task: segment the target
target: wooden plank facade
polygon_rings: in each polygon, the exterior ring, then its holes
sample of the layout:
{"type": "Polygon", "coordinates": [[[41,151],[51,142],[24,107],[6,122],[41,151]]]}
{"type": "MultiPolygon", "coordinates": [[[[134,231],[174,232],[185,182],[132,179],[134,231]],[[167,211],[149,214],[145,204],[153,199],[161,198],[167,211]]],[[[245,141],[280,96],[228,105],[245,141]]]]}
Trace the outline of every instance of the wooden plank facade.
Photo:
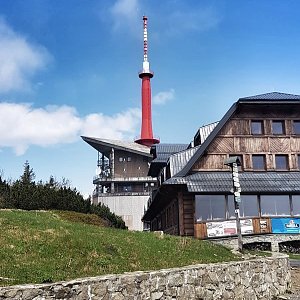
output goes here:
{"type": "MultiPolygon", "coordinates": [[[[185,236],[192,236],[203,239],[216,236],[234,235],[233,197],[229,187],[221,189],[223,183],[222,174],[230,174],[230,168],[223,163],[229,156],[239,156],[242,163],[240,172],[246,175],[255,182],[256,175],[260,174],[259,181],[266,174],[277,177],[273,181],[282,181],[284,188],[278,183],[266,180],[266,186],[255,189],[255,185],[243,191],[242,187],[243,214],[241,218],[243,225],[244,234],[268,234],[277,232],[278,222],[289,222],[284,230],[300,233],[299,229],[300,213],[300,180],[294,178],[300,178],[300,96],[277,93],[272,93],[239,99],[226,114],[217,126],[212,126],[212,132],[207,136],[206,140],[198,142],[200,134],[196,134],[195,138],[200,146],[188,163],[182,167],[181,171],[173,176],[167,175],[159,187],[160,195],[154,199],[145,214],[144,219],[150,221],[152,230],[162,230],[167,233],[185,236]],[[216,180],[202,182],[200,178],[205,178],[212,174],[216,174],[216,180]],[[175,196],[169,200],[163,195],[166,188],[175,196]],[[159,211],[155,212],[155,202],[166,203],[159,211]],[[285,180],[280,174],[293,174],[293,179],[285,180]],[[216,205],[220,202],[224,206],[224,210],[216,205]],[[197,174],[204,174],[204,177],[197,177],[197,174]],[[170,219],[170,207],[173,215],[170,219]],[[173,216],[178,212],[178,218],[173,216]],[[160,221],[156,222],[159,215],[160,221]]],[[[170,164],[160,171],[164,174],[169,174],[170,164]]]]}

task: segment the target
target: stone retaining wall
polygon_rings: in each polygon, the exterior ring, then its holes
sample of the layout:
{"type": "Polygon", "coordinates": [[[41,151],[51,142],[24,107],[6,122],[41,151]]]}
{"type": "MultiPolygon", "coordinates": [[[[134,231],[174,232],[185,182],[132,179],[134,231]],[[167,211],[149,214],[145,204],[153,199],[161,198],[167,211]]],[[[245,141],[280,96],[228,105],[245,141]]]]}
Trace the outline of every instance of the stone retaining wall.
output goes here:
{"type": "Polygon", "coordinates": [[[113,300],[147,299],[151,300],[160,299],[245,299],[270,299],[274,296],[284,293],[290,285],[290,270],[288,256],[280,254],[269,258],[262,258],[243,261],[217,264],[195,265],[186,267],[148,272],[140,272],[128,273],[120,275],[111,275],[80,279],[67,282],[60,282],[52,284],[33,285],[29,285],[5,287],[0,288],[0,299],[44,300],[49,299],[61,299],[94,300],[98,299],[113,300]]]}
{"type": "MultiPolygon", "coordinates": [[[[267,242],[271,243],[271,250],[275,252],[279,252],[279,243],[283,242],[292,241],[300,241],[300,234],[264,234],[260,235],[255,235],[243,236],[242,238],[243,240],[243,244],[258,242],[258,243],[267,242]]],[[[238,249],[238,241],[237,237],[227,237],[229,238],[208,239],[212,242],[226,246],[236,250],[238,249]]]]}

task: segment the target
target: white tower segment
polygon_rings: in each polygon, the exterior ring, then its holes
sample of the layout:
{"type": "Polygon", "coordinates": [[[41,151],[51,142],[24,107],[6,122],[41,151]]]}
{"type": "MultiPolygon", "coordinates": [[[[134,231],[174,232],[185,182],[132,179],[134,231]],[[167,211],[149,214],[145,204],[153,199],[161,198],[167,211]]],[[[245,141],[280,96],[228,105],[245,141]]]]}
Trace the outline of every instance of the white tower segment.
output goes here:
{"type": "Polygon", "coordinates": [[[143,73],[148,73],[150,72],[150,68],[148,60],[148,40],[147,35],[148,37],[147,30],[147,17],[145,16],[143,16],[143,23],[144,41],[144,47],[143,64],[143,73]]]}

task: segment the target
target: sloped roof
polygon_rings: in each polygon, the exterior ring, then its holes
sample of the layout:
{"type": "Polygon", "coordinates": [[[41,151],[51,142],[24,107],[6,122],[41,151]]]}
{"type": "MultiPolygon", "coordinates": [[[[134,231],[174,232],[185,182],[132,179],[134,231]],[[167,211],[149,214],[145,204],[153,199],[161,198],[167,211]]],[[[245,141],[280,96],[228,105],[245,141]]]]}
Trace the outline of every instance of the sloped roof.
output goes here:
{"type": "Polygon", "coordinates": [[[178,173],[188,162],[190,159],[198,149],[201,146],[197,146],[197,147],[190,148],[186,150],[173,154],[169,157],[169,160],[171,177],[178,173]]]}
{"type": "Polygon", "coordinates": [[[200,140],[201,144],[205,141],[210,134],[217,125],[219,123],[218,121],[213,123],[201,126],[197,132],[195,139],[197,135],[198,136],[200,136],[200,140]]]}
{"type": "Polygon", "coordinates": [[[267,93],[253,96],[245,97],[238,99],[241,100],[300,100],[300,95],[289,94],[285,93],[275,92],[270,92],[272,93],[267,93]]]}
{"type": "Polygon", "coordinates": [[[89,144],[98,151],[102,153],[106,153],[110,152],[112,148],[116,149],[130,152],[150,157],[152,156],[150,153],[150,148],[146,146],[138,144],[134,142],[125,141],[117,140],[104,139],[92,137],[81,136],[83,140],[89,144]]]}
{"type": "Polygon", "coordinates": [[[151,163],[148,173],[149,176],[153,176],[156,177],[162,168],[166,165],[169,158],[172,154],[179,152],[187,148],[189,144],[158,144],[152,146],[150,151],[154,158],[151,163]]]}
{"type": "Polygon", "coordinates": [[[151,149],[151,153],[153,153],[155,159],[161,160],[166,162],[170,155],[181,151],[184,150],[188,147],[188,144],[181,144],[175,143],[177,144],[164,143],[160,143],[162,144],[157,144],[152,146],[151,149]]]}
{"type": "Polygon", "coordinates": [[[279,103],[282,101],[285,103],[295,103],[300,104],[300,95],[296,95],[274,92],[272,93],[268,93],[249,97],[241,98],[233,104],[207,138],[201,145],[199,148],[191,158],[184,168],[177,174],[178,177],[182,177],[187,175],[190,171],[199,158],[201,158],[210,144],[218,134],[225,124],[235,112],[237,107],[241,103],[257,104],[261,103],[263,104],[265,100],[269,104],[274,101],[274,104],[279,103]]]}
{"type": "MultiPolygon", "coordinates": [[[[239,175],[242,191],[242,193],[291,193],[289,192],[300,193],[300,172],[266,172],[262,173],[250,172],[241,172],[239,175]]],[[[232,183],[231,172],[197,172],[197,173],[184,177],[173,177],[162,183],[165,185],[176,185],[181,184],[186,185],[189,192],[195,193],[199,192],[204,193],[231,193],[232,183]]]]}

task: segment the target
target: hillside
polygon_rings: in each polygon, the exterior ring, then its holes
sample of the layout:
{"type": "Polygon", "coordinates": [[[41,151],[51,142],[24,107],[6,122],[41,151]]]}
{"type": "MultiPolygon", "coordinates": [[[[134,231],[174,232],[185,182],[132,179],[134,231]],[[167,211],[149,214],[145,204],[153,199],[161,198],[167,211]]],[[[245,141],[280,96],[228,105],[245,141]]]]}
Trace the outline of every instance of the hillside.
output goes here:
{"type": "Polygon", "coordinates": [[[94,276],[112,273],[120,273],[141,270],[150,270],[182,266],[197,263],[203,263],[234,260],[234,255],[228,250],[222,247],[214,245],[204,241],[170,236],[159,237],[152,233],[138,232],[131,232],[113,228],[105,227],[105,222],[95,215],[87,215],[69,212],[47,211],[0,210],[0,220],[1,230],[0,241],[1,245],[0,252],[0,285],[11,285],[23,283],[33,283],[52,282],[90,276],[94,276]]]}

